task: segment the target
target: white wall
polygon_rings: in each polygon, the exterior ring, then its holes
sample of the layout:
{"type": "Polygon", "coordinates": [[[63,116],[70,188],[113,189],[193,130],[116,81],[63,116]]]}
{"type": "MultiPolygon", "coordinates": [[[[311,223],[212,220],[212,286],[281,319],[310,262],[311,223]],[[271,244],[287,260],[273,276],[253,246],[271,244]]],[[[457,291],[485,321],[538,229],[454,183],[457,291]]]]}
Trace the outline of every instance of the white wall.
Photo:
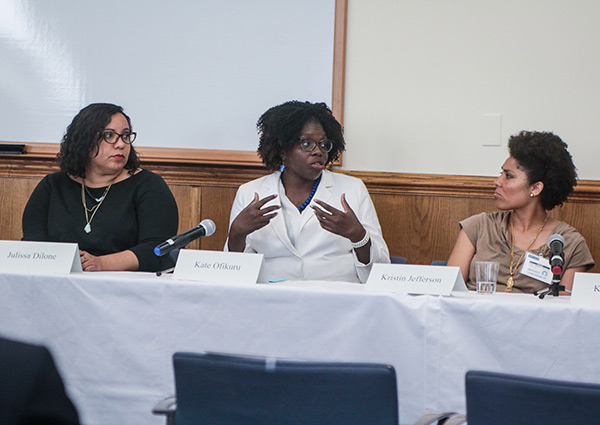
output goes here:
{"type": "MultiPolygon", "coordinates": [[[[81,107],[96,100],[121,103],[132,117],[140,145],[254,150],[256,146],[255,120],[268,107],[292,98],[331,102],[331,86],[334,0],[230,0],[226,1],[148,0],[142,10],[134,0],[106,0],[102,2],[75,2],[71,0],[0,0],[0,141],[58,142],[67,124],[81,107]]],[[[600,179],[597,142],[600,127],[600,0],[348,0],[346,85],[344,125],[348,146],[343,169],[426,173],[496,175],[507,154],[507,138],[522,129],[553,130],[568,143],[582,179],[600,179]],[[501,140],[501,147],[482,147],[482,114],[494,114],[502,118],[489,118],[487,140],[501,140]]]]}
{"type": "Polygon", "coordinates": [[[600,179],[599,142],[600,120],[600,3],[596,0],[349,0],[345,108],[345,130],[348,146],[344,159],[344,169],[468,175],[497,175],[508,152],[506,146],[508,137],[522,129],[554,131],[567,143],[582,179],[600,179]],[[501,139],[501,147],[482,147],[482,114],[501,114],[501,128],[494,130],[496,118],[491,118],[486,140],[501,139]]]}
{"type": "Polygon", "coordinates": [[[292,99],[330,102],[332,86],[334,14],[335,0],[100,0],[0,0],[0,141],[35,142],[59,142],[67,126],[82,107],[93,102],[119,103],[132,119],[134,130],[139,133],[135,145],[145,146],[253,150],[257,147],[256,121],[267,108],[292,99]]]}

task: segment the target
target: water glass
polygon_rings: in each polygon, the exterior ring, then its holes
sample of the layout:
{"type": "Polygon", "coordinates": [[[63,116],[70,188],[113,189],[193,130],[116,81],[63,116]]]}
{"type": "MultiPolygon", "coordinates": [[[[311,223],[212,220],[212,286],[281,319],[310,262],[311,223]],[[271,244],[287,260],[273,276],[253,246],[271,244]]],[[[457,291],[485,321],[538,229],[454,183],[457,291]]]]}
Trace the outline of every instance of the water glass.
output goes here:
{"type": "Polygon", "coordinates": [[[484,261],[476,261],[476,284],[477,292],[483,294],[492,294],[496,291],[496,287],[499,264],[498,262],[484,261]]]}

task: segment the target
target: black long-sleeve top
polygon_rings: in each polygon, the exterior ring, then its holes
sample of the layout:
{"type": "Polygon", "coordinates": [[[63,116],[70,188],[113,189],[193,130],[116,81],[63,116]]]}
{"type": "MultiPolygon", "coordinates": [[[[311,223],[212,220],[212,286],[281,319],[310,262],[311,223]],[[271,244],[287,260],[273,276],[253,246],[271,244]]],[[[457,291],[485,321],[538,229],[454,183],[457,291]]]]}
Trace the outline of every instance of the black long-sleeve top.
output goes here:
{"type": "MultiPolygon", "coordinates": [[[[140,271],[157,271],[172,267],[173,263],[168,257],[157,257],[153,251],[155,246],[176,234],[178,229],[178,211],[176,201],[164,180],[158,175],[147,170],[142,170],[136,174],[120,182],[113,184],[90,224],[92,231],[87,234],[84,229],[87,223],[81,195],[82,186],[63,172],[52,173],[44,177],[33,192],[25,208],[23,215],[23,240],[33,241],[72,242],[79,244],[79,248],[97,256],[130,250],[138,257],[140,271]]],[[[95,197],[100,198],[107,189],[103,188],[86,188],[95,197]]],[[[85,191],[87,207],[91,208],[98,203],[85,191]]]]}

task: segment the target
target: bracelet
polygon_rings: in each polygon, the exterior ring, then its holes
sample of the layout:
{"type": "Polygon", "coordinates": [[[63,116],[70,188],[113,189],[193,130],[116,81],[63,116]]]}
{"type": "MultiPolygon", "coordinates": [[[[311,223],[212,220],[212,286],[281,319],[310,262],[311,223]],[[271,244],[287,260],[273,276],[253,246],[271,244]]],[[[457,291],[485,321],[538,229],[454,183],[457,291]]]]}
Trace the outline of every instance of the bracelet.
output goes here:
{"type": "Polygon", "coordinates": [[[351,242],[352,247],[353,249],[357,249],[362,247],[366,245],[370,240],[370,235],[367,229],[365,229],[365,234],[363,238],[359,241],[355,243],[353,242],[351,242]]]}

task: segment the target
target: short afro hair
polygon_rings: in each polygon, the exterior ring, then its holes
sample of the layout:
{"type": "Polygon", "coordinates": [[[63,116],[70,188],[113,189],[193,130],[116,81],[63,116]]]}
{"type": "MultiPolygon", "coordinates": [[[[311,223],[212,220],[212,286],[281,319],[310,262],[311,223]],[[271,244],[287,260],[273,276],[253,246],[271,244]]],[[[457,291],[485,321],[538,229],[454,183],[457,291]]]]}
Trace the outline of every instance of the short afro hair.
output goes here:
{"type": "MultiPolygon", "coordinates": [[[[132,132],[131,121],[121,106],[107,103],[94,103],[83,108],[73,119],[62,139],[57,157],[61,170],[74,177],[85,178],[85,171],[91,160],[98,152],[99,146],[102,140],[101,134],[110,122],[114,114],[121,113],[126,119],[132,132]]],[[[124,168],[128,170],[129,174],[133,174],[140,166],[140,161],[137,153],[131,144],[129,156],[124,168]]]]}
{"type": "Polygon", "coordinates": [[[510,154],[526,172],[529,184],[533,184],[539,181],[544,185],[541,194],[541,205],[547,211],[563,204],[573,192],[577,182],[577,172],[571,156],[567,149],[567,144],[562,141],[560,137],[550,132],[523,131],[510,137],[508,145],[510,154]]]}
{"type": "Polygon", "coordinates": [[[289,101],[269,109],[260,117],[257,123],[257,127],[259,134],[259,145],[257,151],[266,167],[271,170],[278,170],[283,163],[281,154],[291,149],[300,136],[303,127],[310,122],[319,122],[324,129],[328,139],[332,141],[333,145],[332,149],[328,154],[327,165],[339,158],[339,154],[345,150],[345,143],[341,124],[337,121],[329,107],[324,103],[315,103],[295,101],[289,101]]]}

